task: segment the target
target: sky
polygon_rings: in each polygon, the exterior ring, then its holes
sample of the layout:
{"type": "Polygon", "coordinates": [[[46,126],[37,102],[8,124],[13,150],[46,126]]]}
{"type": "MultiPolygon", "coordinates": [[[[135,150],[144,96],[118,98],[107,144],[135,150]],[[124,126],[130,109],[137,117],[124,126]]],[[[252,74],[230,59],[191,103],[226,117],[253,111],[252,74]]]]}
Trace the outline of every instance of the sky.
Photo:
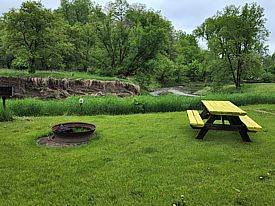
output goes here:
{"type": "MultiPolygon", "coordinates": [[[[161,14],[171,21],[175,28],[190,33],[198,26],[202,24],[206,18],[213,16],[218,10],[222,10],[226,5],[243,5],[246,3],[250,3],[255,2],[262,6],[265,10],[265,14],[267,19],[266,25],[270,32],[270,35],[267,44],[269,45],[270,53],[275,53],[275,22],[274,24],[275,17],[275,0],[128,0],[129,3],[140,3],[145,4],[147,8],[151,8],[155,10],[161,11],[161,14]]],[[[24,0],[0,0],[0,14],[7,12],[11,8],[18,8],[24,0]]],[[[60,2],[59,0],[40,0],[45,7],[55,9],[59,6],[60,2]]],[[[94,0],[97,4],[105,5],[110,0],[94,0]]]]}

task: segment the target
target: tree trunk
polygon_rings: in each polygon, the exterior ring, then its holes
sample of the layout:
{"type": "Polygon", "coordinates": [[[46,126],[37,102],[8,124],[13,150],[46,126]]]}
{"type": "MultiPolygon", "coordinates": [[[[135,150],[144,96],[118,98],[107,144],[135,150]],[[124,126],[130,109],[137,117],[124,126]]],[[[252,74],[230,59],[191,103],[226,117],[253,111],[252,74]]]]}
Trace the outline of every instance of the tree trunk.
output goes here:
{"type": "Polygon", "coordinates": [[[235,86],[236,84],[236,89],[239,90],[241,89],[241,80],[242,66],[242,60],[241,62],[239,58],[238,60],[237,71],[236,78],[236,82],[235,86]]]}
{"type": "Polygon", "coordinates": [[[29,73],[35,73],[35,69],[36,71],[35,66],[35,59],[32,57],[31,56],[30,62],[29,73]]]}
{"type": "Polygon", "coordinates": [[[235,84],[237,90],[240,90],[241,88],[241,78],[239,70],[237,73],[235,84]]]}
{"type": "Polygon", "coordinates": [[[241,83],[240,79],[237,79],[236,83],[235,81],[235,86],[237,90],[240,90],[241,88],[241,83]]]}

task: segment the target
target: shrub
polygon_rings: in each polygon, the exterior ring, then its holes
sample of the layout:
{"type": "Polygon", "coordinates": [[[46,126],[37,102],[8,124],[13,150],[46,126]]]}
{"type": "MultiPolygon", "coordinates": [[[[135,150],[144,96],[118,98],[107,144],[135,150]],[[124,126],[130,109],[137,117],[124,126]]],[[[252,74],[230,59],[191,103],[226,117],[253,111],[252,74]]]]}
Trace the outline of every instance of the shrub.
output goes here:
{"type": "Polygon", "coordinates": [[[13,119],[11,111],[7,110],[0,109],[0,122],[10,121],[14,120],[13,119]]]}
{"type": "Polygon", "coordinates": [[[263,82],[268,83],[272,82],[273,78],[273,76],[271,72],[265,72],[262,74],[262,78],[263,82]]]}

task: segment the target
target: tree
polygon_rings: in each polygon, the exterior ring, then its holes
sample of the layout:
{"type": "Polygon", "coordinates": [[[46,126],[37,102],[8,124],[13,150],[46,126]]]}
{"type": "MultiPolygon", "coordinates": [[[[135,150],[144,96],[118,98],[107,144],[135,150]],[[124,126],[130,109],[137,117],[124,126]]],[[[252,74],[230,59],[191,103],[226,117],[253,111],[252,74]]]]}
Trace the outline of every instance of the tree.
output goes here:
{"type": "Polygon", "coordinates": [[[67,69],[71,69],[75,68],[86,71],[92,64],[91,53],[94,47],[94,42],[95,44],[93,29],[89,23],[89,17],[93,12],[96,8],[91,2],[90,0],[75,0],[71,1],[65,0],[61,0],[61,6],[56,13],[61,14],[64,20],[66,25],[64,29],[66,35],[69,42],[72,46],[73,51],[68,54],[64,57],[64,61],[67,69]]]}
{"type": "Polygon", "coordinates": [[[181,64],[186,65],[190,64],[191,63],[196,60],[202,60],[202,54],[201,49],[198,44],[198,42],[195,36],[191,34],[181,33],[183,32],[178,32],[176,39],[175,47],[177,55],[176,56],[176,61],[181,64]]]}
{"type": "Polygon", "coordinates": [[[195,34],[199,37],[201,37],[207,40],[208,46],[211,52],[216,55],[219,59],[227,64],[227,68],[230,72],[233,80],[237,89],[240,89],[242,80],[245,74],[249,69],[251,62],[255,61],[255,57],[262,56],[266,49],[265,42],[269,34],[269,33],[265,26],[266,20],[264,17],[264,9],[254,3],[252,4],[246,4],[242,7],[230,6],[226,7],[222,12],[218,12],[214,17],[208,19],[199,27],[195,30],[195,34]]]}
{"type": "Polygon", "coordinates": [[[271,55],[266,55],[264,58],[263,64],[264,68],[264,72],[262,77],[264,81],[270,82],[271,81],[275,81],[275,53],[271,55]]]}
{"type": "Polygon", "coordinates": [[[124,0],[118,0],[113,3],[110,3],[107,12],[103,12],[102,10],[97,10],[91,18],[93,27],[94,27],[97,41],[96,49],[93,53],[92,56],[97,66],[103,70],[108,75],[120,75],[125,77],[133,75],[145,68],[145,64],[150,60],[155,58],[167,40],[167,35],[171,28],[171,24],[157,13],[153,11],[146,10],[144,6],[138,5],[130,5],[124,0]]]}
{"type": "Polygon", "coordinates": [[[65,20],[69,22],[70,25],[73,25],[77,23],[85,24],[87,23],[89,19],[89,15],[90,15],[93,9],[93,6],[90,0],[71,0],[73,1],[65,0],[61,0],[61,6],[59,9],[59,10],[62,14],[65,20]]]}
{"type": "MultiPolygon", "coordinates": [[[[130,11],[128,16],[129,20],[133,26],[131,35],[129,55],[127,59],[127,69],[125,73],[126,75],[133,74],[138,70],[143,68],[145,63],[153,59],[155,59],[159,53],[160,53],[165,49],[165,45],[168,44],[169,39],[169,35],[172,30],[171,22],[165,19],[157,12],[150,10],[145,10],[145,8],[138,7],[136,8],[133,7],[130,11]]],[[[151,72],[147,70],[143,71],[148,74],[151,72]]]]}
{"type": "Polygon", "coordinates": [[[44,8],[41,3],[33,1],[25,1],[19,10],[12,9],[12,10],[4,15],[4,20],[5,26],[7,33],[7,39],[10,50],[14,53],[16,58],[24,62],[28,67],[30,72],[35,72],[37,63],[41,57],[41,52],[47,48],[51,45],[51,39],[49,42],[47,36],[51,31],[52,26],[54,20],[52,12],[44,8]]]}
{"type": "Polygon", "coordinates": [[[3,22],[1,16],[0,19],[0,67],[4,65],[5,63],[5,54],[4,43],[5,45],[4,39],[5,35],[3,22]]]}

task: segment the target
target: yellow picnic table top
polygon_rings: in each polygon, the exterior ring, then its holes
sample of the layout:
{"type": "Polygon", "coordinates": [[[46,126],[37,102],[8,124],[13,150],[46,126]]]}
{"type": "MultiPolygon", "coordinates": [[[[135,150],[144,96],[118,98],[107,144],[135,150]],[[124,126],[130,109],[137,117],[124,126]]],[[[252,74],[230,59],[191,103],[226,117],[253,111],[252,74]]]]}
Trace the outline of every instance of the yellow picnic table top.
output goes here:
{"type": "Polygon", "coordinates": [[[202,102],[206,108],[211,114],[216,115],[222,115],[239,116],[245,116],[247,113],[232,103],[233,102],[227,101],[214,101],[202,100],[202,102]]]}

